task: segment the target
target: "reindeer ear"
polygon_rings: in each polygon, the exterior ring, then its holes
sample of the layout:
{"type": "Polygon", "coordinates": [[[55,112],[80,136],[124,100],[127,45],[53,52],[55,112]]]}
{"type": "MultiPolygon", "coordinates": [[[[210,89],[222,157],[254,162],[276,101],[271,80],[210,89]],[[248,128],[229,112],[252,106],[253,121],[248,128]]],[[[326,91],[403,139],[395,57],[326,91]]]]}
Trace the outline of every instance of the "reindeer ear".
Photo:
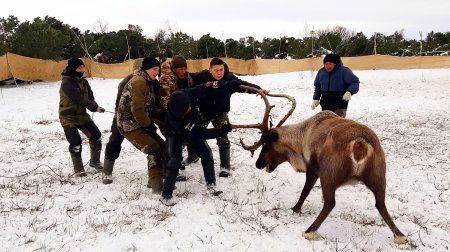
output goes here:
{"type": "Polygon", "coordinates": [[[269,132],[267,132],[267,133],[264,137],[265,142],[274,142],[278,141],[278,132],[277,132],[274,130],[269,130],[269,132]]]}
{"type": "Polygon", "coordinates": [[[277,142],[279,138],[279,134],[275,131],[274,131],[270,134],[270,138],[272,142],[277,142]]]}

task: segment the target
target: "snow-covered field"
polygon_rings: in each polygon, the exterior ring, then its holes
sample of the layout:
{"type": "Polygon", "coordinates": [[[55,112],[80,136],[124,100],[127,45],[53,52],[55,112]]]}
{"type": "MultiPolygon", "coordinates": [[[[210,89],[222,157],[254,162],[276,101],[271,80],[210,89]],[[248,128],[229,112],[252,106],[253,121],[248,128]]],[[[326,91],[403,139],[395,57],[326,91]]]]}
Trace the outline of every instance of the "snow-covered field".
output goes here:
{"type": "MultiPolygon", "coordinates": [[[[304,174],[294,172],[288,164],[284,164],[271,174],[254,168],[257,154],[253,158],[237,144],[242,135],[249,144],[258,138],[257,130],[241,130],[231,133],[233,175],[229,179],[218,178],[218,187],[225,191],[221,198],[207,195],[202,171],[198,163],[187,168],[188,181],[178,183],[175,193],[180,202],[172,208],[163,206],[147,187],[146,157],[125,140],[121,155],[116,164],[113,185],[102,185],[100,174],[94,174],[91,168],[87,178],[73,178],[68,146],[57,117],[59,82],[48,82],[25,85],[0,87],[0,251],[390,251],[403,250],[426,251],[448,251],[450,244],[449,232],[450,228],[450,69],[391,70],[354,71],[361,79],[360,92],[351,99],[347,117],[368,125],[379,135],[387,157],[387,187],[386,204],[395,223],[410,241],[407,245],[397,246],[393,243],[393,235],[375,208],[373,194],[362,185],[342,187],[336,192],[337,205],[319,229],[322,239],[312,242],[303,238],[302,234],[316,218],[322,207],[320,183],[316,185],[303,207],[301,216],[289,210],[298,200],[305,178],[304,174]]],[[[275,93],[288,93],[297,99],[298,107],[286,124],[301,121],[319,110],[311,111],[314,71],[241,77],[275,93]]],[[[262,118],[263,102],[253,95],[237,94],[232,97],[232,110],[230,114],[231,123],[256,123],[262,118]]],[[[113,111],[118,80],[89,79],[99,105],[113,111]]],[[[107,142],[112,115],[94,113],[94,120],[103,133],[103,143],[107,142]]],[[[288,102],[271,98],[275,105],[274,121],[286,112],[288,102]]],[[[88,144],[84,137],[83,154],[84,162],[88,160],[88,144]]],[[[214,140],[209,143],[218,162],[218,151],[214,140]]]]}

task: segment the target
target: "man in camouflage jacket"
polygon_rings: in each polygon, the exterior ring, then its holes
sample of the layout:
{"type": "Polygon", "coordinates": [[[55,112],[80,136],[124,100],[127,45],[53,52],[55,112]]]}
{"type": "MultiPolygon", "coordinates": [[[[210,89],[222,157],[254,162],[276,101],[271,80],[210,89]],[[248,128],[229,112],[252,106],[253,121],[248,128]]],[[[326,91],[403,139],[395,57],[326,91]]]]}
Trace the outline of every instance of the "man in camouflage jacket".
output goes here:
{"type": "Polygon", "coordinates": [[[164,171],[164,162],[166,154],[166,150],[164,141],[156,132],[157,129],[155,125],[161,118],[163,111],[159,107],[159,97],[160,87],[157,78],[160,67],[159,61],[154,58],[145,57],[140,70],[135,72],[133,76],[125,86],[122,92],[116,115],[118,131],[137,148],[141,151],[147,154],[148,164],[148,174],[149,178],[147,186],[152,188],[153,193],[160,193],[163,185],[164,171]]]}
{"type": "MultiPolygon", "coordinates": [[[[172,57],[171,62],[166,62],[162,64],[162,74],[160,79],[161,93],[161,103],[166,112],[169,99],[171,94],[177,90],[195,87],[194,79],[193,81],[192,73],[187,72],[187,61],[182,55],[176,55],[172,57]]],[[[187,147],[188,153],[188,157],[183,160],[182,164],[183,168],[191,163],[196,162],[200,159],[198,157],[195,153],[195,150],[189,145],[185,143],[187,147]]],[[[182,181],[186,180],[185,174],[179,174],[176,181],[182,181]]]]}

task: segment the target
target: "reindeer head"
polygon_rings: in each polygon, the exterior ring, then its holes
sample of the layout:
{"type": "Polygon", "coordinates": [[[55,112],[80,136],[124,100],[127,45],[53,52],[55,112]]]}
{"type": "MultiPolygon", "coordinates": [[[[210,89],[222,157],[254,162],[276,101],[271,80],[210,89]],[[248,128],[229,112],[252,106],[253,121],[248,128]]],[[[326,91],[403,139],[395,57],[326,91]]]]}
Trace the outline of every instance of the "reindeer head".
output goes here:
{"type": "Polygon", "coordinates": [[[261,90],[246,86],[240,86],[241,88],[256,92],[258,94],[263,98],[266,108],[262,123],[247,125],[233,125],[233,128],[255,128],[260,129],[262,135],[260,139],[251,146],[246,145],[241,137],[240,141],[243,148],[250,151],[252,156],[257,149],[262,145],[263,146],[255,166],[259,169],[266,168],[267,172],[272,172],[280,164],[286,161],[287,159],[286,155],[282,155],[284,151],[278,146],[277,142],[279,137],[278,133],[278,129],[288,118],[294,111],[297,103],[293,97],[283,94],[266,94],[261,90]],[[287,113],[274,128],[270,129],[268,125],[269,120],[270,110],[275,106],[270,106],[267,96],[276,97],[282,97],[288,99],[292,104],[291,108],[287,113]]]}
{"type": "Polygon", "coordinates": [[[283,155],[282,150],[279,152],[278,144],[277,143],[279,139],[279,135],[275,127],[274,128],[265,133],[261,137],[262,149],[256,162],[256,166],[258,169],[262,169],[266,168],[266,171],[270,173],[276,169],[278,165],[286,161],[287,160],[286,155],[283,155]]]}

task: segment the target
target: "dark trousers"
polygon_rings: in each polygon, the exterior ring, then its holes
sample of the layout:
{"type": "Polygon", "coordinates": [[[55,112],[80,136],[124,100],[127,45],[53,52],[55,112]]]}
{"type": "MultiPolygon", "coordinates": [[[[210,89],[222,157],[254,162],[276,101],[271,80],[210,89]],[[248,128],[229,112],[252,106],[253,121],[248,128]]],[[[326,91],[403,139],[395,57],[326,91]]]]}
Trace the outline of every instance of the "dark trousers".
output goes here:
{"type": "MultiPolygon", "coordinates": [[[[165,197],[172,197],[172,195],[176,181],[176,178],[180,169],[182,160],[182,151],[183,137],[179,136],[169,136],[166,138],[166,142],[168,150],[168,162],[166,170],[166,178],[164,183],[164,187],[162,195],[165,197]]],[[[188,139],[188,144],[192,145],[195,148],[197,156],[201,157],[201,162],[204,174],[205,180],[207,184],[215,183],[214,161],[212,155],[211,149],[205,140],[197,139],[188,139]]]]}
{"type": "MultiPolygon", "coordinates": [[[[200,115],[201,123],[204,128],[208,128],[209,123],[212,123],[213,127],[216,128],[220,128],[224,125],[229,123],[228,113],[226,112],[225,112],[221,114],[220,115],[211,117],[207,117],[202,114],[200,115]]],[[[217,146],[220,148],[229,149],[230,147],[230,142],[226,133],[223,136],[216,138],[217,142],[217,146]]]]}
{"type": "Polygon", "coordinates": [[[118,158],[121,151],[121,145],[124,139],[124,137],[119,131],[117,127],[116,118],[114,117],[111,127],[111,136],[110,134],[109,140],[106,146],[105,153],[105,157],[110,160],[114,161],[118,158]]]}
{"type": "Polygon", "coordinates": [[[65,126],[63,127],[66,138],[69,143],[69,152],[73,153],[82,151],[82,146],[81,148],[82,140],[78,130],[80,130],[88,137],[91,148],[96,151],[101,150],[101,133],[98,128],[93,121],[91,121],[82,125],[76,125],[76,127],[65,126]],[[79,146],[79,151],[75,147],[79,146]]]}

